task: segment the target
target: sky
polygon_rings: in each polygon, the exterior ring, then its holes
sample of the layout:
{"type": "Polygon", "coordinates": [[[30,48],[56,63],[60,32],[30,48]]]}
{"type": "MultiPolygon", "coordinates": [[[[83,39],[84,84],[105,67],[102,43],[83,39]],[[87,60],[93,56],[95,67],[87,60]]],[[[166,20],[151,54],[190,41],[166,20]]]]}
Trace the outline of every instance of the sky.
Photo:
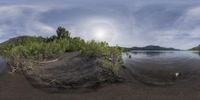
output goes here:
{"type": "Polygon", "coordinates": [[[62,26],[69,30],[72,36],[78,36],[87,40],[94,39],[98,41],[105,41],[112,45],[117,45],[125,47],[141,46],[152,45],[158,45],[167,47],[171,47],[183,49],[187,49],[191,48],[200,44],[200,1],[196,0],[128,0],[4,0],[0,0],[0,42],[4,42],[10,38],[23,35],[41,36],[48,37],[55,34],[57,27],[62,26]]]}

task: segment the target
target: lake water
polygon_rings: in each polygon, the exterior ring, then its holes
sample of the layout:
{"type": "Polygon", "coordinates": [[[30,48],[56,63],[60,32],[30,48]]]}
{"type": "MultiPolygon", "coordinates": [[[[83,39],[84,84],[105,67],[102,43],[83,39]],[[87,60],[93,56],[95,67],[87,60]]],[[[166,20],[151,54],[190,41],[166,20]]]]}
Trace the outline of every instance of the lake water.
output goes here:
{"type": "Polygon", "coordinates": [[[199,52],[185,51],[130,51],[132,52],[124,53],[123,56],[124,62],[127,69],[130,75],[136,79],[142,82],[155,85],[164,85],[175,84],[180,81],[185,81],[198,78],[200,75],[200,54],[199,52]]]}
{"type": "Polygon", "coordinates": [[[4,60],[0,57],[0,75],[2,71],[6,68],[6,64],[4,60]]]}

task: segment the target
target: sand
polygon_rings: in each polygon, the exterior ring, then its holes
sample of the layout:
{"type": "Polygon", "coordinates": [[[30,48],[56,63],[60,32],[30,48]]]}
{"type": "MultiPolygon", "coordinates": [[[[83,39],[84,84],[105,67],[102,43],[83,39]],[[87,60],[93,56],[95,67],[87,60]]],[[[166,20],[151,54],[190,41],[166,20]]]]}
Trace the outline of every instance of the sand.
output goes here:
{"type": "Polygon", "coordinates": [[[51,93],[47,91],[41,90],[42,89],[32,87],[23,75],[17,74],[11,74],[6,71],[5,73],[1,74],[0,75],[0,100],[200,100],[200,80],[197,79],[195,80],[184,82],[178,83],[174,85],[170,86],[153,86],[144,84],[132,79],[134,81],[128,82],[129,81],[122,83],[114,84],[100,88],[96,90],[88,91],[89,92],[78,90],[73,90],[73,92],[68,91],[64,91],[61,93],[51,93]]]}

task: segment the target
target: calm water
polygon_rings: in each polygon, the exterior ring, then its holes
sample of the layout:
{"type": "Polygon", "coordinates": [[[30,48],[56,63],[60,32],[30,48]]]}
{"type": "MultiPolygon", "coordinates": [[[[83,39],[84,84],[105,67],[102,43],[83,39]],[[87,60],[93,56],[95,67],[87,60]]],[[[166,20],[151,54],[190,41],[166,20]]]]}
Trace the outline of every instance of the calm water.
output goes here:
{"type": "Polygon", "coordinates": [[[193,79],[200,77],[200,54],[199,52],[185,51],[132,51],[127,53],[123,54],[124,63],[130,74],[132,76],[136,79],[142,82],[157,85],[163,85],[174,84],[180,81],[183,81],[193,79]]]}
{"type": "Polygon", "coordinates": [[[4,69],[5,69],[6,65],[5,61],[0,57],[0,75],[1,73],[4,69]]]}

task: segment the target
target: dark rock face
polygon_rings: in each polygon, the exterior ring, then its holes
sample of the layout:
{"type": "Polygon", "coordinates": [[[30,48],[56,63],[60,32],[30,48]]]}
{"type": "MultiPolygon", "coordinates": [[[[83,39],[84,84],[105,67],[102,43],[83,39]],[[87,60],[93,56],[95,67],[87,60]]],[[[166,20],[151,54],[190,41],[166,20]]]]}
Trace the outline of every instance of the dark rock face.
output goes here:
{"type": "Polygon", "coordinates": [[[88,58],[80,56],[80,52],[74,52],[70,53],[67,53],[63,55],[58,57],[58,60],[53,62],[43,63],[25,64],[23,68],[23,72],[32,85],[36,87],[54,88],[61,89],[65,89],[84,88],[92,88],[100,86],[109,83],[111,83],[119,81],[119,77],[114,74],[109,68],[109,66],[103,66],[103,58],[88,58]]]}

